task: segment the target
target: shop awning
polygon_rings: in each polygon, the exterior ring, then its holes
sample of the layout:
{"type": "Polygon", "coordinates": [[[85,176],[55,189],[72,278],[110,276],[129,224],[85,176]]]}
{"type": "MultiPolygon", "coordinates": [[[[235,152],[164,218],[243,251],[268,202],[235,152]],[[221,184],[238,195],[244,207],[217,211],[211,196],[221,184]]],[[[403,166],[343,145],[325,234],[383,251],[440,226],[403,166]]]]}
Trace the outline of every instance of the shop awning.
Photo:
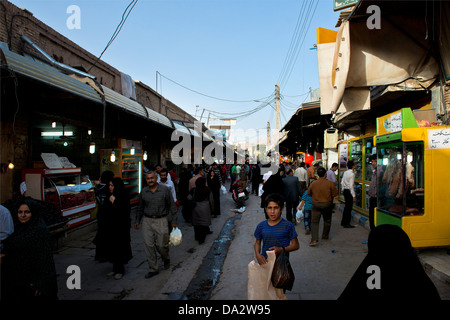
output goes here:
{"type": "Polygon", "coordinates": [[[379,1],[361,0],[350,15],[341,25],[334,42],[328,41],[318,42],[319,66],[319,72],[321,80],[321,95],[324,100],[321,104],[321,113],[326,114],[361,110],[370,108],[370,86],[401,85],[407,90],[424,90],[430,87],[439,75],[439,67],[433,47],[431,37],[426,35],[433,29],[432,25],[428,28],[424,20],[427,2],[413,2],[379,1]],[[372,4],[378,5],[382,13],[379,19],[381,29],[369,29],[367,23],[369,16],[366,9],[372,4]]]}
{"type": "Polygon", "coordinates": [[[174,128],[178,134],[183,135],[191,136],[192,135],[190,130],[186,127],[180,123],[176,121],[173,121],[174,127],[176,128],[174,128]]]}
{"type": "Polygon", "coordinates": [[[40,61],[17,54],[9,50],[8,46],[5,42],[0,42],[1,61],[1,65],[18,74],[40,81],[49,85],[95,102],[102,103],[102,98],[96,90],[87,84],[65,74],[53,67],[40,61]]]}
{"type": "Polygon", "coordinates": [[[172,129],[174,128],[170,119],[159,113],[153,110],[142,105],[137,102],[126,97],[102,85],[102,88],[105,94],[105,101],[125,110],[138,115],[144,118],[165,126],[172,129]]]}

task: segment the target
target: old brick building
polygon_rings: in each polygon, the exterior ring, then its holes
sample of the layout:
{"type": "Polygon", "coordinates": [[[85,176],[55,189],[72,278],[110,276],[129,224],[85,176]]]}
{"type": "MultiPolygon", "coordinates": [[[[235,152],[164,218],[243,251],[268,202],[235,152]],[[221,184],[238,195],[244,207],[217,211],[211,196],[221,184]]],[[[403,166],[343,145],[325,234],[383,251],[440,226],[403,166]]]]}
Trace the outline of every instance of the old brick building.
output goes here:
{"type": "Polygon", "coordinates": [[[1,153],[2,173],[0,177],[0,202],[17,197],[20,193],[21,173],[24,168],[34,168],[42,166],[41,153],[54,153],[61,157],[66,157],[93,180],[98,179],[101,170],[99,149],[118,148],[119,140],[124,139],[139,142],[148,155],[148,160],[143,164],[148,166],[166,162],[168,148],[172,147],[171,135],[175,128],[173,120],[178,120],[183,124],[195,122],[195,118],[159,94],[147,85],[132,78],[106,63],[60,34],[34,17],[31,12],[19,8],[5,0],[0,0],[1,115],[1,153]],[[43,137],[42,133],[54,124],[53,129],[63,132],[59,137],[43,137]],[[91,155],[88,147],[94,143],[97,151],[91,155]],[[13,170],[6,168],[10,160],[15,166],[13,170]]]}

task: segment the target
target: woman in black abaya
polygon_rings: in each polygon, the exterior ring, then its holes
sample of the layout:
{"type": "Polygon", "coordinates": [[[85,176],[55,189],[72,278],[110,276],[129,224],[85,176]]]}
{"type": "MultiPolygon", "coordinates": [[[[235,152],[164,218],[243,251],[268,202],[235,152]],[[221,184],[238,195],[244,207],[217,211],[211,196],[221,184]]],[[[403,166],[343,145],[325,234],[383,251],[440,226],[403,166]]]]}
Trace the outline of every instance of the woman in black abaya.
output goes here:
{"type": "Polygon", "coordinates": [[[128,193],[125,188],[122,179],[117,177],[112,179],[109,184],[110,196],[106,199],[104,204],[105,216],[105,230],[107,242],[106,259],[112,263],[113,263],[113,271],[108,275],[115,275],[115,279],[121,279],[125,271],[124,265],[132,258],[130,231],[131,226],[130,211],[130,201],[128,193]]]}
{"type": "Polygon", "coordinates": [[[408,236],[399,226],[385,224],[376,227],[369,233],[368,244],[368,254],[358,268],[348,284],[338,299],[343,301],[358,300],[382,299],[387,301],[410,300],[440,300],[439,293],[431,280],[426,273],[422,265],[414,251],[408,236]]]}

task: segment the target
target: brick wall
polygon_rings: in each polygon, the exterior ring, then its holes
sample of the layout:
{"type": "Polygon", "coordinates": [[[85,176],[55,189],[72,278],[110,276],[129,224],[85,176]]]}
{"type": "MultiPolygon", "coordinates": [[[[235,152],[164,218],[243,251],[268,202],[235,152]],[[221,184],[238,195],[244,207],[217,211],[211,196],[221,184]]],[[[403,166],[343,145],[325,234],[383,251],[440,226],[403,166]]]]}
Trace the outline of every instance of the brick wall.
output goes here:
{"type": "MultiPolygon", "coordinates": [[[[39,47],[56,60],[67,65],[74,67],[83,67],[86,71],[96,62],[97,57],[84,49],[34,17],[32,13],[26,10],[22,10],[13,4],[5,0],[0,0],[0,40],[9,44],[12,51],[22,55],[21,40],[21,35],[25,35],[39,47]],[[4,13],[6,14],[6,22],[5,24],[4,13]]],[[[157,93],[147,85],[138,82],[136,85],[136,100],[140,103],[168,117],[181,120],[194,121],[194,118],[183,110],[157,93]]],[[[120,71],[101,60],[92,68],[89,73],[97,77],[97,81],[103,85],[117,92],[122,94],[121,81],[121,75],[120,71]]],[[[26,51],[32,51],[31,46],[26,46],[26,51]]]]}

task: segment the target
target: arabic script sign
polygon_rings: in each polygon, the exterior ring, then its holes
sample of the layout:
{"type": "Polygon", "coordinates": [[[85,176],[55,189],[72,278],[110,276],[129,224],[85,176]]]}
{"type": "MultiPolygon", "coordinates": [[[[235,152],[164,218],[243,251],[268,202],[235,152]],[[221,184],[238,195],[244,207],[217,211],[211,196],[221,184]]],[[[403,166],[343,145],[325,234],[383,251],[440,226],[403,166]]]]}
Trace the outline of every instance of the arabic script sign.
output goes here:
{"type": "Polygon", "coordinates": [[[450,129],[431,129],[433,130],[428,130],[428,148],[431,149],[446,149],[450,148],[450,129]]]}

